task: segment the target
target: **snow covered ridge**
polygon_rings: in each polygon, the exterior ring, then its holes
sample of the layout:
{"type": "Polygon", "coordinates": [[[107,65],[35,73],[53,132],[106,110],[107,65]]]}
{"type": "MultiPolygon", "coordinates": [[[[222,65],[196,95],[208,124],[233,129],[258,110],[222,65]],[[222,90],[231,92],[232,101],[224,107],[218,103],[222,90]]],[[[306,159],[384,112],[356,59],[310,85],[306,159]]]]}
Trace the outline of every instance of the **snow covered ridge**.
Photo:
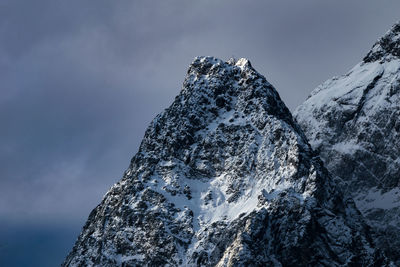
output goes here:
{"type": "Polygon", "coordinates": [[[355,266],[382,266],[386,264],[386,260],[373,244],[368,230],[352,199],[345,197],[341,188],[330,176],[308,144],[304,135],[274,88],[251,65],[247,59],[223,61],[212,57],[197,57],[190,66],[180,93],[170,107],[156,117],[148,128],[138,151],[122,179],[108,191],[103,200],[91,213],[73,249],[62,266],[355,266]]]}
{"type": "Polygon", "coordinates": [[[322,159],[330,172],[347,183],[348,192],[352,195],[363,214],[374,231],[374,238],[379,246],[385,250],[388,257],[400,265],[400,152],[400,49],[400,24],[397,24],[376,43],[363,61],[357,65],[345,75],[328,80],[314,90],[306,101],[295,110],[295,116],[308,138],[313,148],[320,153],[322,159]]]}
{"type": "Polygon", "coordinates": [[[365,62],[369,62],[381,60],[389,60],[395,57],[400,59],[400,22],[398,22],[381,38],[375,43],[371,50],[363,60],[365,62]]]}

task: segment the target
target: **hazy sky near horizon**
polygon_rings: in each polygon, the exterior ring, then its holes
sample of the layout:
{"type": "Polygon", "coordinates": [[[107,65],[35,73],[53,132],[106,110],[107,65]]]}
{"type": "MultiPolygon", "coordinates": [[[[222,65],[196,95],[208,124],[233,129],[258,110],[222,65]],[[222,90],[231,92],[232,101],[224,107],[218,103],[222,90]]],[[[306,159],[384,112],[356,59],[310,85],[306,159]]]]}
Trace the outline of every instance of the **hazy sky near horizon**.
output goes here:
{"type": "MultiPolygon", "coordinates": [[[[58,233],[71,228],[72,238],[55,241],[48,237],[48,248],[59,249],[56,260],[61,261],[90,212],[99,202],[110,186],[120,179],[137,149],[146,128],[154,116],[168,106],[179,92],[189,64],[195,56],[209,55],[223,59],[247,57],[253,66],[273,84],[291,110],[303,102],[312,89],[332,76],[343,74],[360,61],[376,40],[386,32],[400,17],[400,0],[382,0],[325,1],[315,0],[246,1],[230,0],[178,1],[174,0],[152,1],[120,1],[0,0],[0,222],[15,228],[6,235],[0,231],[0,239],[5,236],[22,242],[4,247],[0,244],[0,265],[15,266],[19,264],[8,260],[13,255],[21,255],[25,252],[14,250],[27,244],[18,227],[28,233],[31,228],[40,236],[40,224],[45,230],[51,225],[58,233]]],[[[43,263],[38,249],[36,266],[52,266],[55,262],[43,263]]]]}

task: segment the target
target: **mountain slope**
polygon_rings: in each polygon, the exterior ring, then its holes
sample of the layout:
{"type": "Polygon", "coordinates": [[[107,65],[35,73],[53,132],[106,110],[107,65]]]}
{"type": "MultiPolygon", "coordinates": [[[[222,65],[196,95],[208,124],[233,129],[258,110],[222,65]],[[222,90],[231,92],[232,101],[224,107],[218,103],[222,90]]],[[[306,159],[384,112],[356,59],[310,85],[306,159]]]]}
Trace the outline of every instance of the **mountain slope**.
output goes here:
{"type": "Polygon", "coordinates": [[[386,250],[388,256],[400,265],[400,159],[400,46],[400,24],[396,24],[376,43],[365,58],[344,76],[334,78],[327,81],[313,91],[308,99],[295,110],[295,117],[309,139],[313,149],[317,150],[329,171],[346,181],[348,185],[348,190],[356,201],[357,205],[374,229],[378,244],[386,250]]]}
{"type": "Polygon", "coordinates": [[[340,188],[331,178],[319,159],[312,151],[304,136],[275,90],[251,65],[247,59],[224,61],[210,57],[199,57],[190,65],[182,90],[170,107],[155,118],[148,128],[138,151],[121,181],[109,190],[102,201],[91,213],[73,249],[64,262],[64,266],[245,266],[382,266],[385,260],[373,246],[368,229],[351,199],[344,197],[340,188]]]}

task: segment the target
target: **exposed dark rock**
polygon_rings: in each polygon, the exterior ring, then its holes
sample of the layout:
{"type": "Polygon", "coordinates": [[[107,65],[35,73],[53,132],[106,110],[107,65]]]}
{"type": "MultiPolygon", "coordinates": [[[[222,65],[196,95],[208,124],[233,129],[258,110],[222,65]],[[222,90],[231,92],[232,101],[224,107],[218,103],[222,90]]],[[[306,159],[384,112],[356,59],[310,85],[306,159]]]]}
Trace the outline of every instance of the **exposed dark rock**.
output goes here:
{"type": "Polygon", "coordinates": [[[148,128],[138,151],[121,181],[112,187],[89,217],[73,249],[64,262],[64,266],[303,266],[385,266],[385,259],[372,243],[368,228],[351,200],[345,197],[342,189],[330,176],[310,146],[276,91],[261,75],[254,70],[247,59],[223,61],[210,57],[200,57],[195,59],[190,67],[181,92],[169,108],[155,118],[148,128]]]}
{"type": "Polygon", "coordinates": [[[333,175],[346,182],[347,191],[354,199],[374,231],[374,238],[378,245],[386,251],[387,256],[400,266],[400,197],[400,135],[399,131],[400,119],[400,96],[398,88],[400,88],[400,24],[397,24],[377,42],[362,63],[358,64],[347,74],[327,81],[312,92],[310,97],[295,111],[296,119],[302,127],[312,146],[319,153],[327,168],[333,175]]]}

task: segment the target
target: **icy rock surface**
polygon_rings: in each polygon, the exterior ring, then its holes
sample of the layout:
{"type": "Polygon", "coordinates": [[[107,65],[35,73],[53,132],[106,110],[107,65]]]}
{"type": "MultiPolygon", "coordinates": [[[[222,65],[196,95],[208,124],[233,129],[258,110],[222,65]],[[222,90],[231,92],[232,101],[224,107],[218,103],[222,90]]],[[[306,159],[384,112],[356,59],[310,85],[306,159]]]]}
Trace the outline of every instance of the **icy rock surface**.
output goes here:
{"type": "Polygon", "coordinates": [[[344,76],[334,78],[325,82],[314,90],[306,101],[296,109],[295,116],[308,138],[313,148],[318,151],[327,168],[332,174],[343,179],[347,184],[348,191],[354,198],[358,207],[375,231],[374,235],[378,245],[386,250],[387,256],[400,265],[400,118],[400,24],[397,24],[379,40],[365,58],[344,76]]]}
{"type": "Polygon", "coordinates": [[[370,62],[388,59],[389,58],[400,58],[400,22],[398,22],[381,38],[380,38],[372,48],[363,61],[366,62],[370,62]]]}
{"type": "Polygon", "coordinates": [[[380,252],[373,247],[368,230],[352,199],[344,197],[342,191],[331,178],[319,159],[313,152],[288,110],[273,87],[251,65],[247,59],[223,61],[210,57],[199,57],[190,65],[182,90],[170,107],[155,118],[148,128],[139,149],[122,179],[108,191],[103,200],[91,213],[73,249],[64,262],[63,266],[381,266],[386,263],[380,252]]]}

